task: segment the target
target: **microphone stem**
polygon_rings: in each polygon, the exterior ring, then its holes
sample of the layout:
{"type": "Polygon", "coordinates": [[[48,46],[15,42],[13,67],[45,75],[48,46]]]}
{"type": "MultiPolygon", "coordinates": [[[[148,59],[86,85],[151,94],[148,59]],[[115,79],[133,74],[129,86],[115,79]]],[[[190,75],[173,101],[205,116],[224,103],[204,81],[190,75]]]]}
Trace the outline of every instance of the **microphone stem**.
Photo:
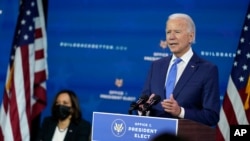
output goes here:
{"type": "Polygon", "coordinates": [[[132,111],[134,110],[129,110],[128,113],[130,115],[132,115],[132,111]]]}
{"type": "Polygon", "coordinates": [[[146,111],[143,110],[142,112],[142,116],[146,116],[146,111]]]}

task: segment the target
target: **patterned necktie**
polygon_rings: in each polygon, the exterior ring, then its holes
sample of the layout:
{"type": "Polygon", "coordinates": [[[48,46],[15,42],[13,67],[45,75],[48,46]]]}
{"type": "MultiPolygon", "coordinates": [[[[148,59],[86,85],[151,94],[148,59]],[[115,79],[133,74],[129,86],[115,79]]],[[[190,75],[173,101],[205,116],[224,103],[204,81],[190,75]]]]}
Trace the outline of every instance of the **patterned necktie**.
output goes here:
{"type": "Polygon", "coordinates": [[[180,58],[176,58],[174,61],[174,65],[173,63],[172,65],[169,72],[166,84],[166,98],[169,99],[171,94],[172,94],[173,90],[175,86],[176,77],[177,73],[177,64],[182,61],[180,58]]]}

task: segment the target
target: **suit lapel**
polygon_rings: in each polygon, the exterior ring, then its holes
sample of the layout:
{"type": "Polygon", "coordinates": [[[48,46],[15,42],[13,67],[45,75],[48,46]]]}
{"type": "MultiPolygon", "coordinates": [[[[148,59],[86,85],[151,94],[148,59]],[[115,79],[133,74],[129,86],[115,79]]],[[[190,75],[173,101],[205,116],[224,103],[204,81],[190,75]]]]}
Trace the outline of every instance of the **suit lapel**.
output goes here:
{"type": "Polygon", "coordinates": [[[71,141],[75,127],[76,126],[72,123],[70,123],[68,130],[65,137],[64,141],[71,141]]]}
{"type": "Polygon", "coordinates": [[[173,93],[174,93],[175,98],[177,97],[182,89],[187,83],[190,78],[192,78],[192,77],[198,68],[199,67],[199,63],[198,65],[200,59],[199,58],[196,54],[194,54],[187,65],[180,78],[176,85],[173,93]]]}
{"type": "Polygon", "coordinates": [[[165,88],[165,84],[167,72],[169,65],[170,61],[172,57],[167,57],[167,59],[166,57],[164,61],[163,59],[161,66],[160,64],[161,67],[160,76],[162,76],[160,79],[160,84],[162,84],[162,87],[165,88]]]}
{"type": "Polygon", "coordinates": [[[50,119],[49,121],[49,125],[47,127],[47,131],[48,131],[46,135],[45,133],[46,139],[47,140],[48,139],[52,139],[55,131],[55,128],[57,128],[57,121],[55,120],[50,119]]]}

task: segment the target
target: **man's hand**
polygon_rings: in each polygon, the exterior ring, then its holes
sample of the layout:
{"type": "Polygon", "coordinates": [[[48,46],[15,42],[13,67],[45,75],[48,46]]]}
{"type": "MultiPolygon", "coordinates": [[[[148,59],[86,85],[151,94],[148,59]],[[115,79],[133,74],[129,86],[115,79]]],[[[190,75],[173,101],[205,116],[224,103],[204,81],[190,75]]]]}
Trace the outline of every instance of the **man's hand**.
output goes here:
{"type": "Polygon", "coordinates": [[[171,93],[170,99],[166,99],[161,102],[161,104],[164,110],[165,111],[173,115],[174,116],[178,117],[181,112],[181,108],[178,104],[176,100],[174,98],[172,94],[171,93]]]}

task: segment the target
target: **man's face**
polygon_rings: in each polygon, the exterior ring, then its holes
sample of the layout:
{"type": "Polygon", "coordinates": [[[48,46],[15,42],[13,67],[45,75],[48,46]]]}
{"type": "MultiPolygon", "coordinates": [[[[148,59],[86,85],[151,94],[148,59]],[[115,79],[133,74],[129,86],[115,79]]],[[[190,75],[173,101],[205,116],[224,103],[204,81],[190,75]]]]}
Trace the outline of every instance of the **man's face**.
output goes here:
{"type": "Polygon", "coordinates": [[[194,35],[194,33],[190,31],[190,27],[189,29],[187,22],[184,19],[178,18],[174,19],[170,19],[167,23],[166,32],[166,38],[168,46],[171,52],[175,54],[175,55],[179,57],[183,55],[183,54],[187,52],[190,47],[191,42],[192,43],[194,35]]]}

